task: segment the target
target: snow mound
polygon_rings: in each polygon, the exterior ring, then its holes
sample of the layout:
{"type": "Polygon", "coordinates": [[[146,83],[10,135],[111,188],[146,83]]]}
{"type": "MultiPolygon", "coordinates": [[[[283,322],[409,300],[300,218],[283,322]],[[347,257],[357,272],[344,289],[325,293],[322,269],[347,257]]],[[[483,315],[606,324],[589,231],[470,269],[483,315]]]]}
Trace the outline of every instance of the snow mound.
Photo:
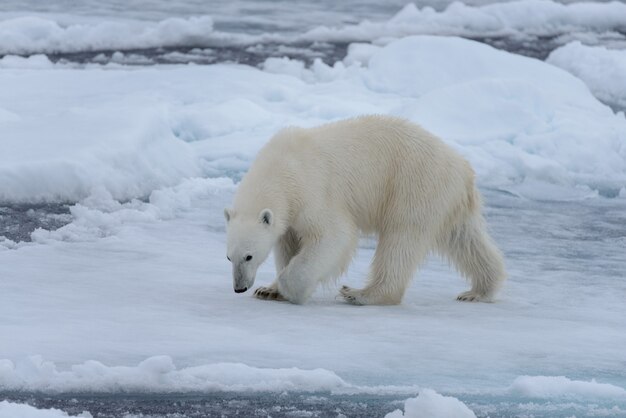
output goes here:
{"type": "Polygon", "coordinates": [[[514,381],[509,390],[513,393],[528,397],[541,398],[576,397],[591,397],[621,399],[626,399],[626,389],[611,384],[603,383],[599,383],[594,380],[589,381],[571,380],[562,376],[520,376],[514,381]]]}
{"type": "Polygon", "coordinates": [[[569,72],[584,81],[594,94],[598,98],[604,102],[622,109],[626,109],[626,50],[612,50],[602,46],[587,46],[582,44],[577,40],[553,51],[546,61],[569,72]]]}
{"type": "Polygon", "coordinates": [[[476,418],[476,415],[461,401],[453,397],[444,396],[430,389],[424,389],[419,392],[418,397],[407,399],[405,402],[404,413],[400,410],[393,411],[385,416],[385,418],[452,418],[476,418]]]}
{"type": "MultiPolygon", "coordinates": [[[[25,404],[14,403],[6,401],[0,401],[0,418],[59,418],[68,417],[68,414],[60,410],[52,408],[53,409],[38,409],[29,405],[25,404]]],[[[87,412],[84,412],[79,415],[72,415],[81,418],[92,418],[91,414],[87,412]]]]}
{"type": "Polygon", "coordinates": [[[369,61],[369,73],[372,78],[371,86],[375,91],[392,92],[400,95],[417,97],[431,91],[480,79],[499,80],[519,80],[532,81],[543,88],[551,88],[552,92],[559,95],[559,100],[589,101],[590,96],[584,83],[563,71],[545,64],[539,60],[504,52],[484,44],[460,38],[431,36],[412,36],[395,41],[374,53],[369,61]]]}
{"type": "Polygon", "coordinates": [[[499,188],[508,183],[535,183],[536,187],[525,188],[523,192],[532,197],[549,198],[538,194],[542,184],[565,186],[571,190],[578,188],[581,195],[589,195],[590,188],[615,197],[626,180],[626,119],[621,115],[616,115],[606,106],[596,100],[582,81],[564,71],[535,59],[509,54],[480,43],[458,38],[421,36],[405,38],[394,42],[374,53],[369,60],[369,71],[364,75],[367,86],[374,91],[409,98],[392,112],[418,122],[454,145],[472,162],[484,184],[499,188]]]}
{"type": "Polygon", "coordinates": [[[97,361],[89,361],[73,366],[68,371],[59,371],[54,363],[45,360],[40,356],[32,356],[23,361],[15,364],[9,360],[0,360],[0,389],[7,390],[46,392],[98,393],[129,392],[161,392],[234,391],[268,391],[272,392],[293,391],[309,392],[322,391],[331,391],[349,387],[349,385],[332,372],[323,369],[305,370],[294,368],[264,369],[236,363],[220,363],[177,369],[170,356],[155,356],[142,361],[136,366],[119,366],[109,367],[97,361]]]}
{"type": "Polygon", "coordinates": [[[24,54],[107,50],[160,47],[203,44],[210,38],[212,31],[212,18],[205,16],[182,18],[171,18],[158,22],[126,21],[107,21],[89,24],[76,23],[63,26],[51,19],[32,16],[25,16],[0,21],[0,54],[24,54]]]}
{"type": "Polygon", "coordinates": [[[0,107],[6,107],[15,117],[4,117],[5,111],[0,111],[0,128],[5,148],[0,157],[0,201],[21,202],[62,201],[77,201],[89,195],[94,188],[105,187],[118,201],[147,196],[151,191],[161,187],[176,184],[183,179],[200,174],[199,162],[189,145],[175,136],[169,123],[167,109],[147,95],[129,95],[116,97],[115,93],[107,92],[107,76],[99,77],[97,73],[66,70],[35,70],[22,73],[17,70],[7,70],[1,83],[4,97],[0,101],[0,107]],[[90,82],[99,80],[100,84],[90,82]]]}

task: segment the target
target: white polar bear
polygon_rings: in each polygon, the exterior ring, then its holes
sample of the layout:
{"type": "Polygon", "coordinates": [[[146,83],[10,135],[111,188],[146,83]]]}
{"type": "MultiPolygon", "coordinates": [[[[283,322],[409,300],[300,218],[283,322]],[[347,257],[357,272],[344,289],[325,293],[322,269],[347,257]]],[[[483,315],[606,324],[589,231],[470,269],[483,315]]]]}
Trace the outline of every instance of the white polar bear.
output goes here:
{"type": "Polygon", "coordinates": [[[360,304],[399,304],[416,269],[429,252],[436,252],[448,258],[472,284],[472,289],[459,295],[457,299],[468,301],[490,301],[506,276],[501,255],[488,235],[481,212],[480,196],[474,184],[474,173],[467,161],[443,142],[420,127],[405,120],[384,116],[364,116],[308,129],[288,128],[278,132],[260,152],[239,186],[231,209],[225,209],[227,224],[227,257],[232,262],[234,291],[240,293],[252,287],[258,267],[274,248],[277,276],[273,284],[256,290],[255,296],[262,299],[286,300],[298,304],[306,302],[320,282],[339,277],[347,268],[355,252],[360,233],[377,234],[378,244],[364,289],[341,288],[340,293],[349,303],[360,304]]]}

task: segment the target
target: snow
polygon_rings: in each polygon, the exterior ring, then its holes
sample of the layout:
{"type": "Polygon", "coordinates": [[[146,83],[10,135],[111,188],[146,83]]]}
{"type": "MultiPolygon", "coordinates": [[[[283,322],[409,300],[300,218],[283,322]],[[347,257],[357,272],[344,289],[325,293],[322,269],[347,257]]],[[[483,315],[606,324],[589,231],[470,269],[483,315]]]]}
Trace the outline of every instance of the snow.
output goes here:
{"type": "Polygon", "coordinates": [[[614,196],[625,181],[624,118],[594,100],[585,85],[578,79],[536,60],[504,53],[482,44],[469,42],[458,38],[408,37],[390,44],[370,58],[367,85],[375,91],[413,97],[417,100],[402,104],[396,113],[422,123],[425,127],[460,146],[482,178],[490,178],[493,187],[501,187],[510,179],[585,186],[610,192],[614,196]],[[581,122],[588,119],[612,121],[603,127],[584,126],[581,122]],[[600,177],[590,171],[608,171],[600,177]],[[606,154],[599,152],[597,147],[607,150],[606,154]],[[433,71],[434,67],[445,70],[433,71]]]}
{"type": "MultiPolygon", "coordinates": [[[[626,118],[595,99],[603,90],[571,66],[552,64],[576,60],[571,54],[619,55],[574,44],[555,52],[548,63],[503,52],[479,43],[452,37],[414,36],[350,45],[346,59],[329,66],[318,59],[309,67],[296,60],[269,58],[260,69],[235,64],[132,67],[116,64],[76,66],[54,63],[46,55],[0,57],[0,202],[4,205],[71,202],[71,223],[56,230],[34,230],[31,242],[16,242],[0,236],[0,391],[82,392],[298,391],[358,394],[394,394],[410,400],[390,416],[475,416],[487,416],[506,407],[527,416],[584,416],[591,413],[618,416],[626,409],[626,377],[623,372],[625,275],[626,118]],[[506,258],[510,278],[495,304],[462,304],[453,299],[467,286],[449,266],[434,258],[424,266],[400,306],[355,308],[336,299],[337,285],[360,286],[373,254],[374,240],[364,237],[346,278],[319,290],[307,306],[265,302],[233,293],[230,266],[225,257],[223,208],[230,205],[237,183],[260,148],[276,130],[289,125],[309,126],[366,113],[392,114],[409,118],[437,134],[471,161],[485,196],[487,221],[506,258]]],[[[623,7],[621,3],[563,5],[530,0],[476,7],[454,4],[440,12],[408,6],[388,23],[364,23],[334,31],[317,29],[303,37],[356,39],[372,27],[371,37],[402,35],[426,26],[476,33],[516,32],[547,34],[569,28],[618,29],[623,7]],[[530,9],[547,12],[530,21],[530,9]]],[[[175,18],[174,23],[115,21],[113,35],[108,22],[55,24],[54,17],[11,17],[1,22],[0,46],[15,55],[21,47],[32,51],[158,46],[166,42],[212,41],[209,19],[175,18]]],[[[256,285],[267,285],[275,276],[270,261],[260,268],[256,285]]],[[[33,412],[32,408],[4,402],[0,406],[33,412]]],[[[614,84],[615,101],[624,96],[614,84]]]]}
{"type": "Polygon", "coordinates": [[[329,391],[354,391],[359,389],[348,384],[332,372],[323,369],[303,370],[296,368],[258,368],[238,363],[218,363],[177,369],[170,356],[154,356],[142,361],[136,366],[117,366],[109,367],[97,361],[92,360],[72,366],[69,371],[59,371],[54,363],[45,360],[39,356],[32,356],[16,364],[6,360],[0,363],[0,387],[23,391],[54,393],[58,392],[81,393],[146,393],[232,391],[240,392],[261,391],[281,392],[286,391],[314,392],[329,391]]]}
{"type": "MultiPolygon", "coordinates": [[[[94,187],[104,186],[118,199],[123,200],[147,195],[156,188],[177,183],[185,177],[197,175],[201,172],[196,156],[187,144],[177,139],[167,121],[168,114],[163,104],[147,90],[131,96],[125,93],[125,85],[118,80],[131,74],[97,70],[85,72],[74,70],[40,70],[9,69],[4,71],[0,84],[3,94],[0,99],[2,114],[12,115],[1,119],[4,144],[7,150],[0,155],[0,201],[24,202],[41,201],[78,201],[77,197],[86,197],[94,187]]],[[[152,77],[155,82],[159,75],[152,70],[136,76],[152,77]]]]}
{"type": "MultiPolygon", "coordinates": [[[[286,19],[275,16],[287,12],[281,8],[272,8],[271,13],[261,13],[257,16],[245,16],[252,10],[258,12],[258,5],[251,3],[240,12],[240,20],[233,25],[231,14],[224,16],[220,4],[208,10],[196,4],[200,13],[217,13],[216,19],[225,30],[216,30],[211,15],[171,17],[151,22],[142,18],[121,18],[108,12],[99,20],[87,17],[58,13],[0,13],[0,54],[21,54],[134,49],[180,46],[209,47],[219,45],[252,45],[269,42],[285,43],[370,41],[419,34],[472,37],[491,37],[510,36],[531,39],[562,35],[587,38],[611,35],[622,43],[626,40],[623,34],[626,27],[626,5],[617,1],[603,3],[583,2],[564,4],[549,0],[519,0],[509,2],[472,6],[457,2],[450,3],[444,10],[438,11],[428,6],[420,8],[410,2],[388,20],[373,16],[377,20],[361,19],[359,23],[346,25],[345,21],[353,21],[355,12],[352,8],[336,11],[333,5],[306,13],[288,14],[286,19]],[[311,29],[305,32],[294,33],[295,29],[290,23],[277,24],[281,19],[285,22],[296,21],[298,31],[304,26],[311,29]],[[243,28],[247,26],[254,29],[260,27],[263,31],[254,30],[239,32],[231,28],[243,28]],[[322,26],[330,22],[335,26],[322,26]]],[[[395,3],[378,9],[397,10],[395,3]]],[[[176,14],[177,9],[166,13],[160,13],[160,17],[176,14]]],[[[300,4],[301,8],[312,8],[306,4],[300,4]]]]}
{"type": "Polygon", "coordinates": [[[49,60],[47,56],[42,54],[36,54],[28,57],[24,57],[13,55],[6,55],[0,59],[0,68],[32,69],[48,69],[53,67],[53,63],[49,60]]]}
{"type": "Polygon", "coordinates": [[[207,16],[185,18],[170,18],[156,23],[137,21],[126,22],[116,21],[107,21],[95,23],[78,23],[62,26],[54,20],[33,16],[22,16],[0,21],[0,54],[23,54],[63,52],[73,52],[89,50],[103,50],[163,47],[206,43],[212,31],[212,19],[207,16]]]}
{"type": "Polygon", "coordinates": [[[603,46],[587,46],[578,41],[574,41],[553,51],[548,58],[547,62],[568,71],[585,82],[595,96],[604,102],[622,109],[626,109],[626,50],[609,49],[603,46]]]}
{"type": "Polygon", "coordinates": [[[373,51],[366,65],[338,63],[331,67],[317,60],[308,70],[299,62],[269,58],[263,71],[239,65],[173,66],[163,70],[106,66],[77,69],[54,66],[50,69],[6,68],[0,81],[0,118],[7,151],[0,155],[0,201],[22,202],[79,201],[101,186],[117,200],[147,197],[153,189],[178,184],[182,179],[200,175],[240,177],[261,145],[277,130],[289,124],[306,126],[367,113],[396,114],[424,125],[461,151],[472,162],[481,184],[536,198],[546,195],[538,183],[563,189],[562,198],[599,195],[617,196],[626,181],[626,119],[597,101],[582,82],[566,72],[539,61],[506,53],[476,42],[455,38],[422,36],[405,38],[373,51]]]}
{"type": "Polygon", "coordinates": [[[571,380],[563,376],[519,376],[513,383],[510,388],[513,393],[517,393],[527,397],[541,398],[562,397],[589,397],[619,399],[626,399],[626,389],[613,385],[605,383],[599,383],[594,380],[588,381],[571,380]]]}
{"type": "Polygon", "coordinates": [[[416,398],[407,399],[405,403],[404,412],[397,410],[386,415],[385,418],[447,418],[451,417],[460,418],[476,418],[476,416],[464,403],[453,397],[443,396],[430,389],[423,389],[416,398]]]}
{"type": "Polygon", "coordinates": [[[320,27],[313,29],[301,37],[321,41],[341,40],[356,41],[374,40],[385,37],[398,37],[419,34],[429,34],[470,37],[487,36],[552,36],[570,32],[591,30],[598,32],[619,31],[625,29],[626,5],[620,2],[598,3],[586,2],[563,4],[548,0],[520,0],[516,1],[489,4],[477,7],[467,5],[460,2],[453,2],[444,10],[439,12],[430,7],[419,8],[413,3],[408,4],[392,18],[385,22],[373,22],[365,21],[356,25],[337,28],[320,27]]]}
{"type": "MultiPolygon", "coordinates": [[[[0,401],[0,418],[59,418],[68,417],[69,415],[64,412],[57,409],[38,409],[26,404],[21,404],[4,401],[0,401]]],[[[86,411],[76,417],[90,418],[93,416],[87,412],[86,411]]]]}
{"type": "Polygon", "coordinates": [[[589,96],[583,83],[559,70],[546,65],[541,61],[499,51],[481,43],[468,41],[460,38],[421,36],[408,37],[390,44],[375,53],[369,60],[369,68],[372,79],[371,87],[377,91],[389,92],[409,96],[418,97],[431,91],[484,79],[496,82],[502,80],[507,81],[514,80],[527,81],[534,80],[537,84],[537,88],[549,88],[551,94],[559,94],[559,99],[566,100],[589,101],[589,96]],[[432,71],[439,67],[442,71],[432,71]],[[404,61],[398,59],[402,54],[404,61]]]}

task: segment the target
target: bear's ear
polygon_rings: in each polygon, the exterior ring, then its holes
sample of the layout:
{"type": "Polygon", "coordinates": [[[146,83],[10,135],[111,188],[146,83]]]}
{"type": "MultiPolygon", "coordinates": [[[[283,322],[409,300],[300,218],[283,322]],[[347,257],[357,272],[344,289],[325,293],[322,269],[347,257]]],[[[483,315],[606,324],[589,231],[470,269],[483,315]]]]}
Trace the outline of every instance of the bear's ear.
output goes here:
{"type": "Polygon", "coordinates": [[[271,225],[273,221],[273,214],[271,210],[269,209],[263,209],[260,213],[259,218],[260,222],[265,225],[271,225]]]}
{"type": "Polygon", "coordinates": [[[229,222],[232,217],[232,209],[225,208],[224,211],[224,215],[227,222],[229,222]]]}

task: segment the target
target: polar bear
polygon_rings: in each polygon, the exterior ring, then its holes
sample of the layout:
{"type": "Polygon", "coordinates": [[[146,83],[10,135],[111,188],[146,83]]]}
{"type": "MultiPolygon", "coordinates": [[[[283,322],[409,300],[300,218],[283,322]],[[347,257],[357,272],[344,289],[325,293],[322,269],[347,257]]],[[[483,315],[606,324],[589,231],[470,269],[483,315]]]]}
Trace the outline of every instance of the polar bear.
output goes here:
{"type": "Polygon", "coordinates": [[[467,161],[438,138],[407,120],[385,116],[364,116],[307,129],[290,127],[278,132],[261,150],[239,186],[231,209],[224,209],[227,226],[227,258],[232,262],[234,291],[244,292],[253,286],[257,269],[274,249],[277,277],[269,287],[260,287],[253,294],[260,299],[285,300],[298,304],[306,302],[320,283],[341,276],[355,254],[360,234],[376,234],[378,242],[365,288],[359,289],[342,286],[340,293],[347,302],[358,305],[380,304],[384,305],[399,304],[418,266],[431,251],[448,258],[461,274],[471,280],[471,288],[456,298],[463,301],[491,301],[506,276],[503,259],[487,232],[482,214],[480,197],[474,183],[474,173],[467,161]]]}

